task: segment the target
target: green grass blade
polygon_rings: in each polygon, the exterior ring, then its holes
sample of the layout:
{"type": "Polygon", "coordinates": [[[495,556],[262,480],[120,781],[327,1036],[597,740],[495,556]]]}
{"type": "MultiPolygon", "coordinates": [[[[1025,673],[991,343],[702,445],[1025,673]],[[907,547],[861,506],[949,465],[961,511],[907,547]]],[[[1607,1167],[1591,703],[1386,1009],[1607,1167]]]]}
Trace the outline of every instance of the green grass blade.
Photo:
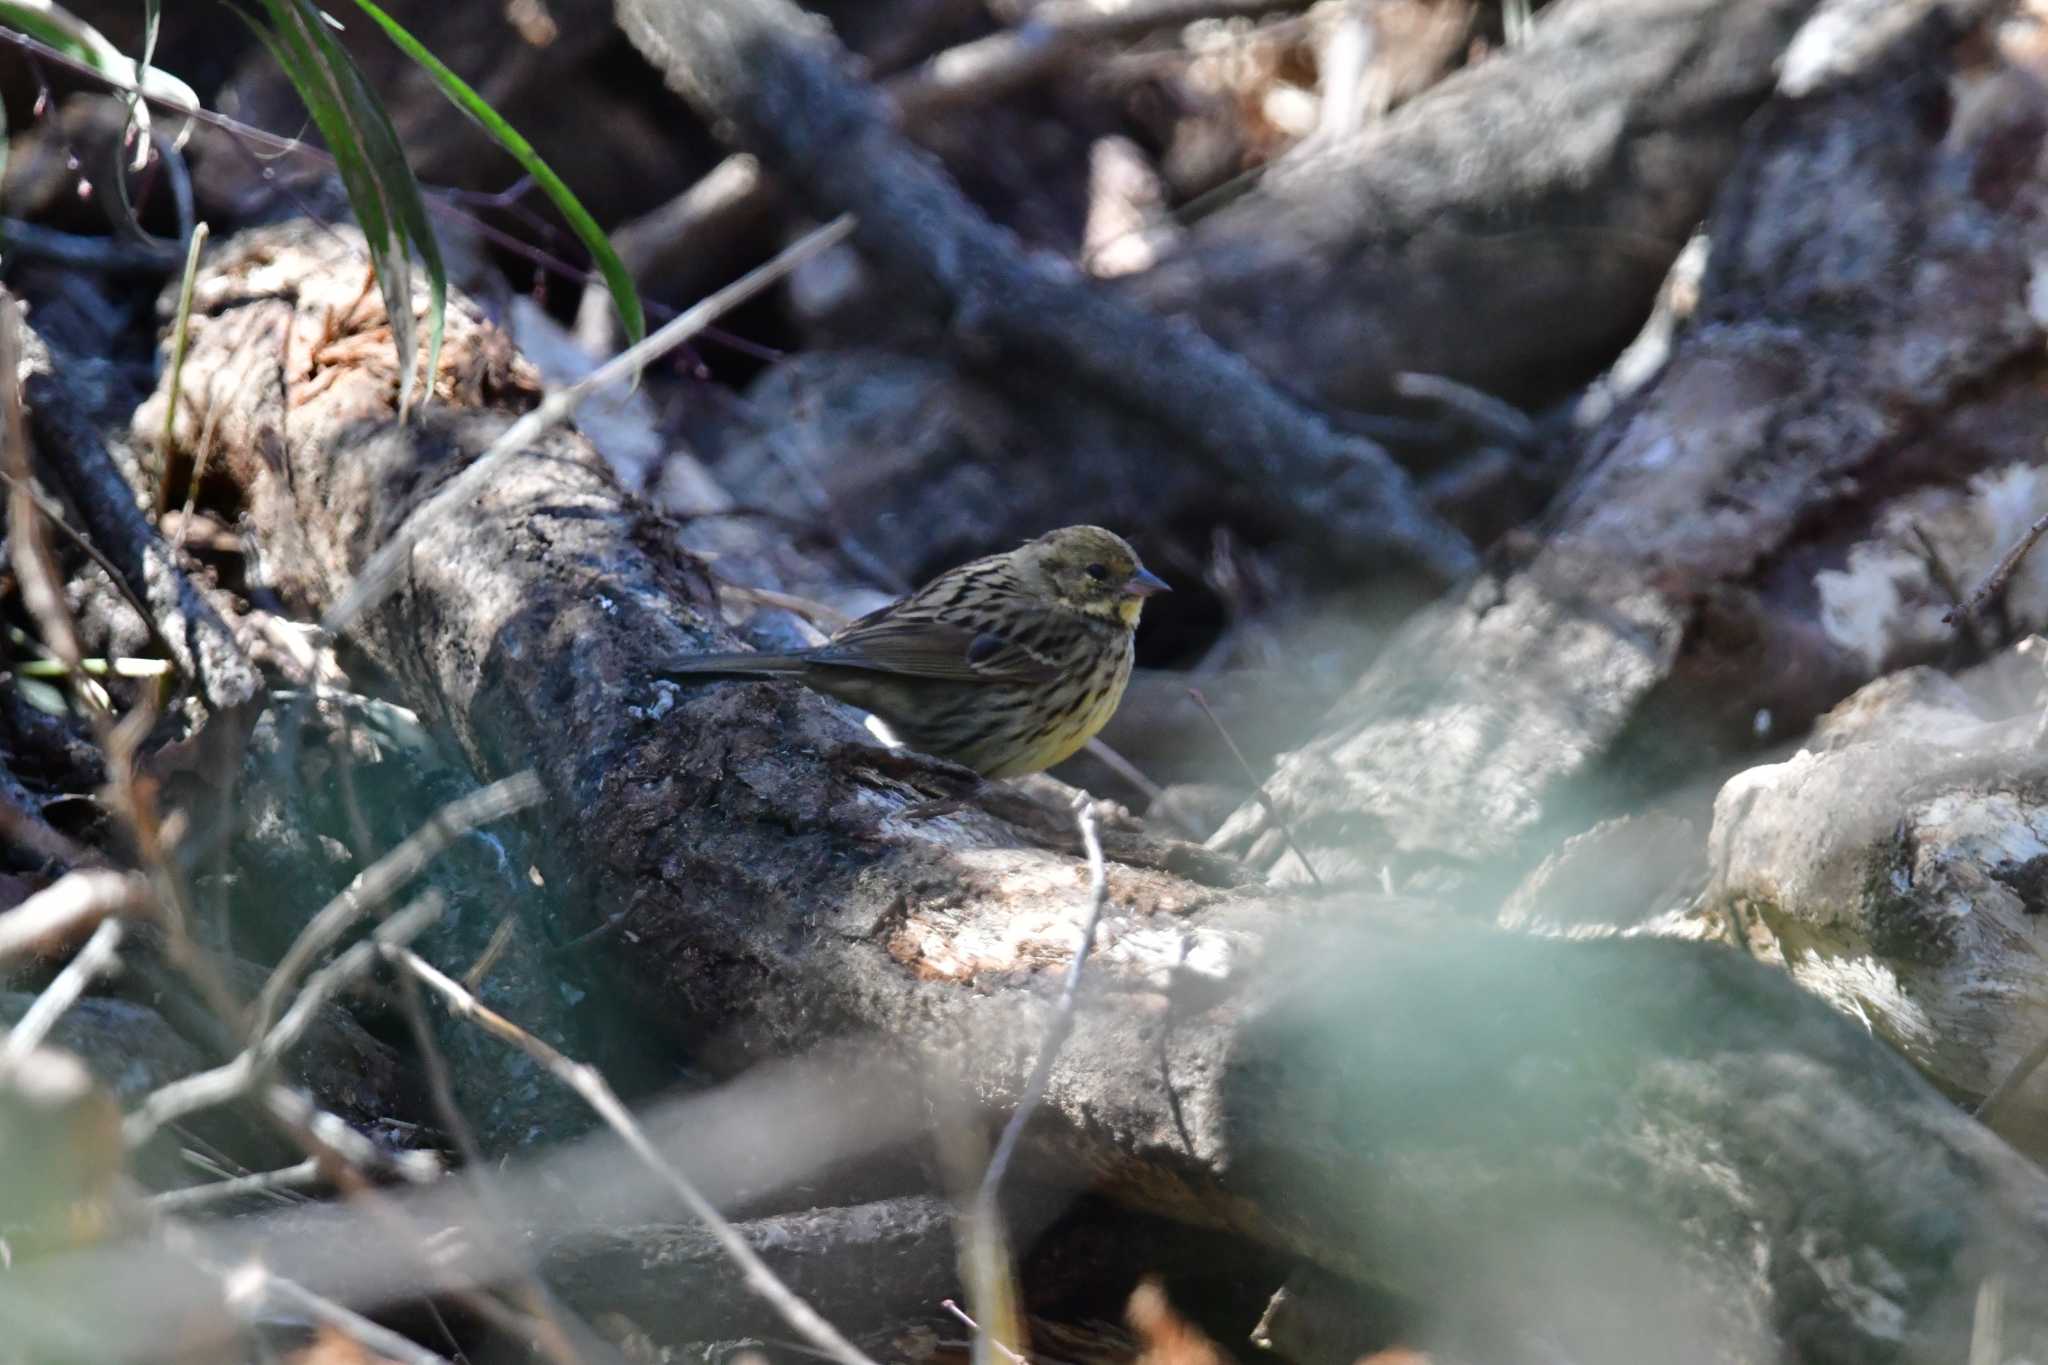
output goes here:
{"type": "Polygon", "coordinates": [[[605,280],[629,339],[636,342],[645,336],[645,320],[641,302],[630,275],[601,228],[526,139],[507,123],[481,96],[371,0],[354,0],[384,31],[391,41],[430,74],[450,101],[500,143],[550,199],[584,245],[605,280]]]}
{"type": "Polygon", "coordinates": [[[393,156],[396,140],[378,105],[325,27],[325,19],[304,0],[262,0],[273,25],[252,24],[296,88],[328,146],[368,245],[400,361],[400,415],[409,414],[416,382],[417,324],[412,305],[412,267],[403,209],[397,200],[409,186],[416,197],[417,187],[401,154],[393,156]]]}
{"type": "Polygon", "coordinates": [[[290,46],[303,77],[300,93],[318,92],[308,103],[340,170],[369,245],[399,360],[401,418],[410,413],[414,389],[417,325],[412,306],[412,267],[405,228],[394,200],[397,184],[412,184],[411,170],[400,155],[395,165],[381,147],[373,145],[374,129],[365,123],[363,103],[381,115],[381,108],[374,99],[365,101],[362,83],[326,27],[328,19],[306,0],[264,0],[285,42],[290,46]]]}
{"type": "MultiPolygon", "coordinates": [[[[117,80],[141,85],[147,95],[194,108],[200,107],[198,97],[189,85],[148,64],[154,48],[146,50],[141,64],[132,62],[96,29],[53,0],[0,0],[0,24],[25,34],[117,80]]],[[[153,6],[161,0],[144,0],[153,6]]]]}
{"type": "Polygon", "coordinates": [[[108,55],[111,51],[118,63],[118,54],[101,38],[99,46],[92,41],[100,36],[66,12],[56,9],[45,0],[9,0],[0,4],[0,23],[32,37],[69,57],[103,71],[109,70],[108,55]]]}
{"type": "MultiPolygon", "coordinates": [[[[138,74],[143,77],[150,71],[159,37],[161,18],[161,0],[144,0],[145,22],[141,54],[137,63],[138,74]]],[[[134,168],[138,173],[147,166],[149,146],[148,104],[138,95],[130,102],[143,133],[134,168]]]]}
{"type": "MultiPolygon", "coordinates": [[[[428,276],[430,301],[428,313],[427,398],[430,402],[444,336],[447,289],[446,267],[418,183],[406,159],[402,142],[384,107],[325,24],[316,26],[314,37],[330,67],[350,94],[350,106],[356,113],[364,147],[402,234],[420,254],[428,276]]],[[[416,351],[410,337],[404,349],[407,382],[402,390],[401,409],[406,408],[416,351]]],[[[411,309],[409,292],[405,309],[410,323],[411,309]]]]}

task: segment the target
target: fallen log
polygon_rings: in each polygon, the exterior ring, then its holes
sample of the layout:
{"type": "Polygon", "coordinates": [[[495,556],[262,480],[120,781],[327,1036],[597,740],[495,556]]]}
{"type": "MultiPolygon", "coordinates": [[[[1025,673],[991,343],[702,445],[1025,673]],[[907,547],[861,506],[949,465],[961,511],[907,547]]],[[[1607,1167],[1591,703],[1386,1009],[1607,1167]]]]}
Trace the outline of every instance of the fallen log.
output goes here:
{"type": "MultiPolygon", "coordinates": [[[[1284,760],[1271,788],[1323,875],[1399,862],[1519,865],[1638,794],[1799,730],[1856,686],[1890,667],[1945,657],[1954,637],[1938,623],[1946,581],[1972,583],[2005,548],[2016,502],[2022,527],[2048,502],[2038,483],[2042,323],[2023,304],[2048,232],[2037,162],[2010,149],[2038,146],[2043,106],[2030,52],[1932,9],[1912,24],[1846,28],[1832,9],[1796,44],[1777,99],[1754,123],[1705,233],[1711,250],[1696,309],[1659,371],[1585,437],[1579,472],[1534,533],[1502,551],[1493,577],[1413,620],[1326,719],[1319,737],[1284,760]]],[[[1227,847],[1258,840],[1255,862],[1286,859],[1262,809],[1245,806],[1218,838],[1227,847]]]]}
{"type": "MultiPolygon", "coordinates": [[[[1277,160],[1232,204],[1196,222],[1153,269],[1098,287],[1163,318],[1185,318],[1248,360],[1270,381],[1334,414],[1388,410],[1403,371],[1448,377],[1537,409],[1557,401],[1606,366],[1641,325],[1662,278],[1734,164],[1746,120],[1771,96],[1774,64],[1813,5],[1805,0],[1571,0],[1545,7],[1529,41],[1456,74],[1355,136],[1277,160]]],[[[1292,453],[1271,454],[1294,471],[1282,490],[1249,489],[1189,455],[1186,438],[1120,404],[1102,404],[1043,363],[960,364],[948,356],[848,346],[795,356],[757,383],[752,396],[780,447],[736,437],[721,470],[737,496],[800,516],[811,512],[788,472],[800,462],[850,528],[913,581],[957,560],[963,547],[1024,538],[1085,513],[1131,532],[1162,562],[1168,544],[1201,548],[1209,527],[1227,525],[1273,556],[1289,576],[1326,589],[1360,577],[1320,533],[1322,484],[1292,453]],[[889,534],[901,524],[932,528],[931,535],[889,534]]],[[[773,108],[806,145],[758,149],[766,169],[835,209],[852,205],[846,181],[870,175],[881,193],[890,185],[815,103],[790,98],[773,108]]],[[[1478,539],[1533,513],[1520,489],[1437,510],[1478,539]]],[[[1463,453],[1467,441],[1412,423],[1400,454],[1423,468],[1463,453]]],[[[945,259],[935,241],[913,260],[875,258],[879,294],[892,303],[926,259],[945,259]]],[[[1234,464],[1249,479],[1261,452],[1245,451],[1234,464]]],[[[764,79],[750,98],[778,98],[764,79]]]]}
{"type": "Polygon", "coordinates": [[[1640,325],[1658,285],[1735,160],[1745,120],[1771,95],[1773,66],[1815,4],[1808,0],[1564,0],[1545,8],[1526,42],[1455,74],[1352,138],[1277,159],[1239,200],[1196,222],[1155,267],[1126,282],[1133,296],[1162,314],[1192,313],[1211,333],[1287,383],[1331,406],[1373,409],[1395,399],[1395,376],[1405,371],[1445,376],[1533,408],[1554,400],[1599,372],[1640,325]]]}
{"type": "MultiPolygon", "coordinates": [[[[1672,1359],[1719,1359],[1782,1342],[1811,1359],[1951,1358],[1967,1340],[1980,1280],[2048,1274],[2048,1179],[1935,1094],[1898,1058],[1782,978],[1723,949],[1671,943],[1566,944],[1451,931],[1438,916],[1352,893],[1318,904],[1174,874],[1171,846],[1135,838],[1108,875],[1113,910],[1069,1040],[1023,1154],[1026,1172],[1096,1188],[1134,1206],[1267,1242],[1414,1299],[1444,1336],[1516,1354],[1533,1341],[1581,1361],[1640,1360],[1642,1343],[1685,1334],[1672,1359]]],[[[640,1036],[719,1074],[853,1039],[871,1063],[858,1102],[902,1119],[930,1084],[950,1106],[1002,1110],[1019,1097],[1052,1008],[1047,979],[1070,955],[1084,875],[1020,795],[869,744],[846,710],[804,692],[757,684],[660,691],[646,679],[665,656],[730,643],[703,574],[578,436],[555,432],[509,460],[481,494],[423,525],[396,589],[358,622],[352,640],[405,704],[447,730],[482,776],[531,767],[548,794],[536,832],[536,933],[577,950],[557,959],[632,1007],[640,1036]]],[[[411,427],[395,423],[396,375],[359,259],[304,227],[245,234],[216,253],[200,282],[176,439],[214,431],[279,595],[311,612],[342,597],[371,553],[532,399],[517,357],[465,306],[454,310],[435,404],[411,427]]],[[[2048,1305],[2014,1301],[2005,1310],[2009,1349],[2048,1349],[2048,1305]]],[[[336,1255],[328,1273],[362,1275],[378,1267],[336,1255]]],[[[7,1281],[61,1303],[49,1279],[7,1281]]],[[[161,424],[160,393],[137,421],[161,424]]]]}
{"type": "Polygon", "coordinates": [[[1822,720],[1812,748],[1737,775],[1721,791],[1707,859],[1715,872],[1706,903],[1729,914],[1760,954],[1780,963],[1797,982],[1885,1038],[1935,1082],[2037,1160],[2048,1153],[2048,1077],[2039,1073],[2048,1032],[2048,975],[2042,972],[2043,871],[2048,865],[2040,794],[2048,777],[2038,740],[2039,642],[2026,659],[2010,653],[1957,680],[1923,667],[1893,674],[1860,690],[1822,720]]]}
{"type": "Polygon", "coordinates": [[[1475,563],[1470,543],[1421,503],[1407,477],[1375,442],[1343,431],[1200,332],[1151,315],[1086,282],[1070,269],[1026,256],[1009,233],[974,209],[948,177],[893,130],[878,92],[846,73],[844,51],[787,0],[711,0],[685,7],[618,0],[619,25],[706,120],[727,128],[807,202],[830,213],[852,212],[865,256],[887,267],[893,296],[943,322],[956,347],[985,370],[1027,370],[1040,387],[1072,388],[1141,419],[1239,499],[1324,540],[1328,554],[1358,564],[1409,564],[1440,580],[1456,580],[1475,563]]]}

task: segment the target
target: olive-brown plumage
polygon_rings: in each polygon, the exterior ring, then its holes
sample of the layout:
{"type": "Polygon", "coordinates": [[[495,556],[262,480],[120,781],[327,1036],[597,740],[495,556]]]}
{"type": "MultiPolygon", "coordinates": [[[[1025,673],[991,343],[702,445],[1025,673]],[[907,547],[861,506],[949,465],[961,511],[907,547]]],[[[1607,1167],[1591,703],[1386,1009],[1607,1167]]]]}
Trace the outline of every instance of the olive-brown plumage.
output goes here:
{"type": "Polygon", "coordinates": [[[1097,526],[1076,526],[1053,531],[1010,552],[982,558],[948,571],[913,594],[847,625],[819,647],[787,654],[739,653],[704,656],[672,664],[660,675],[687,682],[706,678],[790,678],[873,713],[906,745],[998,778],[1042,771],[1069,757],[1099,731],[1115,711],[1131,674],[1134,632],[1145,597],[1167,589],[1120,537],[1097,526]]]}

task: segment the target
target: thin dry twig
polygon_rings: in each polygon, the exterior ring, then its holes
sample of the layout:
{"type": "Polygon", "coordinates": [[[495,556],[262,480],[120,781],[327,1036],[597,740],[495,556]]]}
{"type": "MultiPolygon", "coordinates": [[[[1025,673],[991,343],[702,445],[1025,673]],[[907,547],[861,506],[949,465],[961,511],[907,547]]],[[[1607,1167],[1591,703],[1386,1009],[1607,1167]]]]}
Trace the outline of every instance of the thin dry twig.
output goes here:
{"type": "Polygon", "coordinates": [[[485,947],[463,977],[464,984],[473,991],[480,989],[482,985],[510,945],[517,930],[517,923],[514,912],[508,909],[501,917],[485,947]]]}
{"type": "MultiPolygon", "coordinates": [[[[200,259],[209,235],[209,226],[202,222],[192,232],[184,266],[177,309],[172,332],[172,358],[165,382],[167,395],[159,449],[167,456],[172,449],[182,373],[189,346],[191,314],[200,259]]],[[[203,440],[197,450],[181,518],[172,544],[174,557],[183,550],[186,531],[192,519],[211,444],[203,440]]],[[[157,488],[159,513],[167,505],[169,487],[167,477],[157,488]]]]}
{"type": "Polygon", "coordinates": [[[1320,890],[1325,884],[1294,836],[1291,825],[1266,792],[1263,784],[1230,733],[1213,710],[1200,690],[1190,687],[1187,692],[1217,730],[1249,783],[1255,797],[1280,830],[1288,846],[1320,890]]]}
{"type": "Polygon", "coordinates": [[[449,1358],[422,1346],[399,1333],[374,1322],[351,1309],[273,1273],[257,1262],[248,1262],[223,1272],[222,1278],[229,1305],[253,1323],[267,1305],[286,1305],[338,1330],[363,1346],[404,1365],[453,1365],[449,1358]]]}
{"type": "MultiPolygon", "coordinates": [[[[399,998],[427,1079],[430,1097],[445,1132],[454,1142],[469,1173],[477,1220],[493,1240],[517,1236],[516,1227],[492,1177],[492,1168],[455,1096],[453,1078],[445,1055],[435,1039],[417,981],[411,973],[398,974],[399,998]]],[[[579,1365],[581,1355],[562,1324],[557,1305],[530,1265],[522,1260],[514,1271],[513,1296],[530,1322],[541,1349],[559,1365],[579,1365]]],[[[472,968],[468,988],[474,990],[502,945],[509,942],[513,915],[506,913],[484,954],[472,968]]]]}
{"type": "Polygon", "coordinates": [[[1306,0],[1145,0],[1109,10],[1092,3],[1048,3],[1035,6],[1022,23],[940,52],[917,67],[884,83],[906,123],[914,123],[961,104],[999,98],[1069,68],[1074,58],[1092,46],[1128,40],[1214,18],[1252,18],[1306,8],[1306,0]]]}
{"type": "Polygon", "coordinates": [[[321,625],[334,636],[386,595],[420,534],[439,516],[473,498],[493,476],[500,460],[526,448],[550,429],[568,419],[587,395],[637,375],[645,366],[696,335],[721,316],[759,294],[804,263],[849,236],[854,226],[852,216],[843,214],[796,241],[767,262],[699,302],[645,339],[598,367],[576,383],[551,390],[535,407],[520,417],[467,468],[410,513],[392,537],[367,562],[349,591],[324,614],[321,625]]]}
{"type": "Polygon", "coordinates": [[[794,594],[735,583],[718,576],[714,571],[713,576],[721,600],[729,599],[743,604],[764,606],[789,612],[824,634],[835,632],[850,623],[854,618],[825,604],[794,594]]]}
{"type": "Polygon", "coordinates": [[[357,1177],[375,1175],[415,1185],[432,1184],[447,1172],[438,1155],[428,1151],[386,1151],[336,1115],[319,1108],[304,1092],[278,1082],[265,1088],[261,1098],[266,1112],[291,1138],[323,1164],[324,1170],[349,1172],[357,1177]]]}
{"type": "Polygon", "coordinates": [[[528,769],[456,800],[433,813],[422,827],[357,877],[309,921],[271,974],[252,1009],[249,1036],[256,1037],[266,1032],[296,981],[318,956],[458,839],[479,826],[508,817],[538,802],[542,794],[538,778],[528,769]]]}
{"type": "Polygon", "coordinates": [[[1976,616],[1994,596],[2002,592],[2029,552],[2048,530],[2048,514],[2044,514],[2027,528],[1967,598],[1943,616],[1944,623],[1954,625],[1960,619],[1976,616]]]}
{"type": "Polygon", "coordinates": [[[1089,898],[1075,952],[1055,1002],[1036,1061],[1017,1104],[1004,1127],[978,1188],[961,1234],[963,1275],[982,1315],[992,1323],[991,1329],[976,1328],[982,1339],[1012,1355],[1003,1338],[1022,1334],[1012,1262],[1000,1215],[999,1190],[1025,1130],[1049,1088],[1054,1063],[1072,1029],[1087,960],[1108,899],[1107,874],[1092,803],[1084,794],[1074,802],[1075,819],[1087,854],[1090,875],[1089,898]]]}
{"type": "Polygon", "coordinates": [[[0,1077],[6,1076],[34,1049],[95,978],[113,969],[118,964],[118,951],[125,932],[124,921],[111,917],[103,919],[89,940],[46,987],[0,1043],[0,1077]]]}
{"type": "Polygon", "coordinates": [[[371,940],[357,945],[309,978],[288,1012],[251,1044],[223,1065],[165,1084],[148,1095],[123,1124],[124,1140],[131,1149],[143,1145],[164,1125],[190,1113],[239,1098],[268,1080],[284,1053],[298,1042],[331,996],[365,975],[380,958],[380,944],[408,942],[432,924],[443,911],[441,896],[431,890],[387,919],[371,940]]]}
{"type": "Polygon", "coordinates": [[[154,897],[148,881],[138,874],[102,868],[77,869],[0,915],[0,964],[83,929],[86,925],[115,916],[146,914],[154,908],[154,897]]]}
{"type": "Polygon", "coordinates": [[[874,1365],[873,1361],[779,1279],[737,1229],[656,1148],[596,1068],[574,1060],[477,1000],[475,996],[408,948],[384,944],[383,954],[438,995],[451,1013],[526,1054],[554,1078],[574,1091],[625,1143],[635,1156],[670,1188],[741,1269],[748,1288],[768,1303],[803,1339],[843,1365],[874,1365]]]}
{"type": "MultiPolygon", "coordinates": [[[[1961,585],[1938,547],[1918,520],[1914,520],[1907,527],[1919,550],[1921,558],[1933,583],[1950,602],[1952,611],[1960,607],[1965,599],[1961,585]]],[[[1975,616],[1963,616],[1957,623],[1958,629],[1964,634],[1968,647],[1981,657],[1988,657],[1992,648],[1975,616]]]]}
{"type": "Polygon", "coordinates": [[[1973,1111],[1975,1116],[1988,1127],[1995,1128],[2002,1110],[2038,1069],[2048,1062],[2048,1035],[2044,1035],[2011,1069],[1973,1111]]]}
{"type": "Polygon", "coordinates": [[[1199,842],[1207,836],[1175,804],[1171,794],[1147,776],[1137,765],[1097,737],[1090,739],[1084,747],[1087,752],[1145,795],[1152,804],[1152,810],[1168,819],[1185,834],[1199,842]]]}
{"type": "Polygon", "coordinates": [[[1479,433],[1516,448],[1526,447],[1535,443],[1537,436],[1536,424],[1513,404],[1475,387],[1445,376],[1415,372],[1399,372],[1394,377],[1394,392],[1402,397],[1432,402],[1462,418],[1479,433]]]}
{"type": "Polygon", "coordinates": [[[43,801],[11,773],[0,767],[0,841],[12,842],[35,853],[52,865],[54,870],[102,867],[106,860],[98,852],[78,843],[52,826],[41,814],[43,801]]]}
{"type": "MultiPolygon", "coordinates": [[[[168,643],[150,610],[135,593],[119,569],[84,533],[68,524],[55,502],[31,485],[27,490],[49,525],[67,538],[92,560],[107,576],[114,588],[137,614],[167,658],[171,657],[168,643]]],[[[17,480],[12,473],[0,469],[0,482],[4,482],[11,491],[17,487],[17,480]]]]}
{"type": "Polygon", "coordinates": [[[2005,1274],[1995,1271],[1980,1281],[1975,1299],[1967,1365],[1999,1365],[2008,1358],[2003,1346],[2004,1326],[2005,1274]]]}
{"type": "Polygon", "coordinates": [[[326,1184],[326,1179],[316,1159],[308,1158],[291,1166],[214,1181],[205,1184],[153,1194],[146,1201],[149,1208],[158,1214],[188,1214],[213,1205],[246,1196],[304,1190],[326,1184]]]}
{"type": "MultiPolygon", "coordinates": [[[[983,1333],[979,1323],[959,1306],[955,1301],[949,1298],[941,1301],[941,1306],[964,1325],[979,1336],[983,1333]]],[[[1028,1358],[997,1339],[988,1336],[987,1341],[995,1350],[1015,1365],[1028,1365],[1028,1358]]]]}
{"type": "Polygon", "coordinates": [[[1002,1133],[977,1195],[977,1209],[993,1212],[998,1190],[1026,1126],[1047,1092],[1057,1055],[1072,1029],[1086,962],[1108,900],[1107,873],[1092,803],[1084,795],[1075,801],[1075,818],[1087,855],[1090,876],[1089,901],[1075,949],[1034,1068],[1018,1103],[1002,1133]]]}
{"type": "MultiPolygon", "coordinates": [[[[763,174],[755,157],[742,153],[729,156],[673,198],[640,217],[611,230],[612,245],[635,279],[642,279],[678,241],[710,242],[703,229],[709,226],[722,230],[751,222],[771,201],[762,184],[763,174]]],[[[575,324],[575,337],[592,356],[608,353],[613,347],[617,321],[608,286],[598,271],[587,274],[575,324]]]]}
{"type": "Polygon", "coordinates": [[[0,464],[8,475],[8,547],[24,606],[36,623],[51,654],[73,670],[74,691],[90,708],[91,689],[85,685],[79,667],[83,652],[69,608],[65,602],[58,565],[43,534],[41,511],[32,493],[30,445],[21,396],[20,371],[22,353],[20,307],[12,293],[0,292],[0,446],[0,464]]]}

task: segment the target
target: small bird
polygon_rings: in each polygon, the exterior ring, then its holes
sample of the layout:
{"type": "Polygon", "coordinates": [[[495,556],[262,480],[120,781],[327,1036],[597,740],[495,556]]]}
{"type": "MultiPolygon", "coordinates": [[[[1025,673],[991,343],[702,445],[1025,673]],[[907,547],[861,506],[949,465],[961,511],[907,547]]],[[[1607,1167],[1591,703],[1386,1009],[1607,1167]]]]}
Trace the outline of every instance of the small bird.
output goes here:
{"type": "Polygon", "coordinates": [[[688,683],[706,678],[790,678],[876,715],[905,745],[996,778],[1049,769],[1075,752],[1105,726],[1122,698],[1133,664],[1133,635],[1146,597],[1169,590],[1123,539],[1106,529],[1083,525],[1054,530],[1012,551],[975,560],[942,574],[913,594],[850,623],[819,647],[783,654],[745,652],[702,656],[671,663],[657,675],[688,683]]]}

